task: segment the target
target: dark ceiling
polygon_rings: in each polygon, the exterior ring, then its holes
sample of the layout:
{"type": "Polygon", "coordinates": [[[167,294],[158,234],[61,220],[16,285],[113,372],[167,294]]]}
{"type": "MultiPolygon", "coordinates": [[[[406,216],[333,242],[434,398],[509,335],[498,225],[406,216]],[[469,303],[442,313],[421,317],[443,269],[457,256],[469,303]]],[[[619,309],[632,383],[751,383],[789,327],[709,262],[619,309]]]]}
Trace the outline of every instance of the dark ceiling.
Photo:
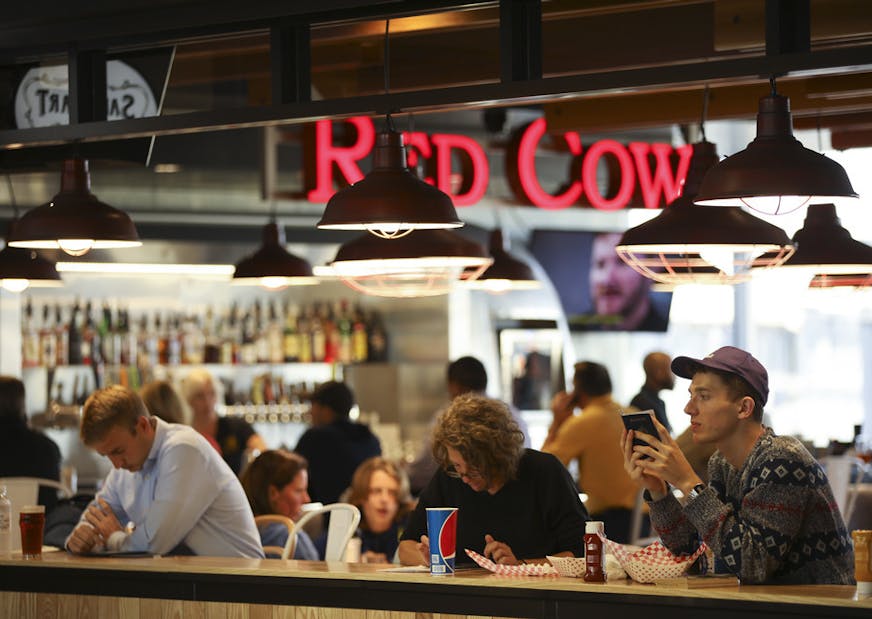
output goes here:
{"type": "Polygon", "coordinates": [[[796,128],[831,128],[833,146],[843,148],[872,144],[872,3],[867,0],[550,0],[502,0],[498,2],[306,0],[284,1],[127,0],[80,3],[58,2],[23,4],[0,23],[0,78],[7,93],[24,66],[69,62],[77,68],[70,86],[71,124],[26,130],[0,124],[0,166],[12,171],[24,163],[61,159],[75,150],[91,157],[124,159],[126,140],[156,136],[152,163],[177,152],[198,153],[221,169],[241,158],[255,168],[259,141],[248,131],[267,126],[288,130],[320,118],[405,112],[418,114],[501,108],[543,110],[551,132],[578,131],[585,135],[608,132],[663,129],[700,122],[704,87],[710,87],[707,119],[753,119],[758,98],[768,93],[768,77],[777,76],[778,90],[790,97],[796,128]],[[159,117],[106,121],[99,77],[84,69],[107,57],[147,55],[160,49],[174,52],[159,117]],[[244,136],[235,148],[215,137],[187,144],[183,136],[200,133],[244,136]],[[385,18],[390,18],[388,81],[386,94],[385,18]]]}

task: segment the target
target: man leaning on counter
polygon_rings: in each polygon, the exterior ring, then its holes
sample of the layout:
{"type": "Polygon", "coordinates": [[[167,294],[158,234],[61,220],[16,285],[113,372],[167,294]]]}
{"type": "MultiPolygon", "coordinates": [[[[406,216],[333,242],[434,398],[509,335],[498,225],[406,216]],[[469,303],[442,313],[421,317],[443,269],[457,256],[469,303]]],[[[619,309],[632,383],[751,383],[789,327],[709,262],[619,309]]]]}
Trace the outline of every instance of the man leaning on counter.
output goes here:
{"type": "Polygon", "coordinates": [[[170,424],[150,415],[139,395],[127,388],[118,385],[95,391],[84,404],[80,433],[82,441],[101,455],[109,458],[114,468],[66,542],[66,548],[75,553],[110,551],[139,551],[157,554],[189,554],[215,556],[263,558],[263,552],[252,512],[240,483],[227,464],[200,434],[188,426],[170,424]]]}
{"type": "Polygon", "coordinates": [[[625,469],[644,486],[653,526],[672,553],[688,552],[704,540],[715,554],[715,571],[735,574],[743,584],[852,584],[854,563],[851,541],[826,476],[820,465],[796,438],[776,435],[762,423],[763,409],[769,396],[768,375],[763,365],[748,352],[728,345],[703,358],[677,357],[672,361],[672,371],[678,376],[691,379],[690,398],[684,410],[689,416],[695,443],[713,443],[717,448],[709,463],[709,485],[704,485],[664,426],[656,422],[659,438],[639,431],[638,437],[649,444],[633,446],[634,430],[622,434],[625,469]],[[670,486],[681,490],[685,499],[681,502],[669,491],[670,486]]]}

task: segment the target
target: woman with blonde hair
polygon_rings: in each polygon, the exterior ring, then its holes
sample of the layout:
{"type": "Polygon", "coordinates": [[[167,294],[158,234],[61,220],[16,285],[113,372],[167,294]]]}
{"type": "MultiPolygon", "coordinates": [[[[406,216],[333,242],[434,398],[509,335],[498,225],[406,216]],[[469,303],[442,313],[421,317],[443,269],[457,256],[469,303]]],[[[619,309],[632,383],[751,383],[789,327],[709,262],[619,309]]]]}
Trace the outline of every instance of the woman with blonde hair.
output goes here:
{"type": "Polygon", "coordinates": [[[399,539],[412,506],[408,477],[395,463],[382,457],[378,456],[365,460],[356,470],[353,476],[347,501],[361,510],[361,521],[357,536],[361,541],[360,561],[372,563],[387,563],[393,561],[399,544],[399,539]]]}
{"type": "Polygon", "coordinates": [[[169,381],[155,380],[144,384],[140,389],[139,394],[151,414],[160,418],[169,423],[186,424],[189,417],[186,406],[176,390],[169,381]]]}

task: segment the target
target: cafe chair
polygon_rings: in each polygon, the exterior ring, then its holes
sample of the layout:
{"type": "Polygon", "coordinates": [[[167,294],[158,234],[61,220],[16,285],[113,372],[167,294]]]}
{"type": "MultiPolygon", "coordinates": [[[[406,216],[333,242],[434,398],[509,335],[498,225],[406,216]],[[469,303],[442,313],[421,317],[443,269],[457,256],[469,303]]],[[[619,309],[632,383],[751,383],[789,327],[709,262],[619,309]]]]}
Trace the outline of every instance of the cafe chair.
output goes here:
{"type": "Polygon", "coordinates": [[[329,524],[327,530],[327,540],[324,561],[340,561],[344,560],[346,549],[349,541],[356,531],[361,517],[359,509],[355,506],[347,503],[333,503],[314,510],[305,512],[296,525],[300,529],[304,528],[307,522],[314,518],[329,514],[329,524]]]}
{"type": "Polygon", "coordinates": [[[61,493],[63,498],[69,498],[73,496],[72,490],[57,480],[34,477],[0,477],[0,486],[6,486],[7,494],[12,503],[12,522],[14,526],[10,527],[13,551],[20,550],[20,531],[18,525],[21,507],[25,505],[33,505],[38,504],[38,497],[40,485],[55,488],[61,493]]]}
{"type": "Polygon", "coordinates": [[[292,559],[296,544],[296,525],[293,520],[285,516],[274,514],[266,514],[264,515],[255,516],[255,522],[260,534],[265,527],[274,524],[284,525],[287,528],[288,534],[287,540],[284,546],[277,546],[267,545],[263,546],[264,553],[268,558],[277,556],[282,559],[292,559]]]}
{"type": "Polygon", "coordinates": [[[826,472],[834,497],[846,526],[850,523],[859,489],[866,471],[866,464],[858,457],[847,455],[829,455],[820,458],[819,462],[826,472]]]}

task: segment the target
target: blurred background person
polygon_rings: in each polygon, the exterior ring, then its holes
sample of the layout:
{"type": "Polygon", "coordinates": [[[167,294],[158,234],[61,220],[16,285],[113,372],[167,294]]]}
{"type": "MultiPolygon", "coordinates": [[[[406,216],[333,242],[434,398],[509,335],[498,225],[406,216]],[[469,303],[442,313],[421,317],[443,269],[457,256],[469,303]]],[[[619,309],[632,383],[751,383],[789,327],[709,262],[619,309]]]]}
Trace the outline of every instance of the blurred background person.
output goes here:
{"type": "MultiPolygon", "coordinates": [[[[11,376],[0,376],[0,477],[28,476],[59,480],[60,476],[61,454],[58,446],[53,440],[28,426],[25,402],[25,387],[23,381],[11,376]]],[[[57,503],[57,490],[47,487],[40,487],[38,501],[49,512],[57,503]]]]}
{"type": "Polygon", "coordinates": [[[409,490],[408,478],[402,469],[393,462],[381,457],[373,457],[363,462],[353,476],[347,502],[356,506],[361,512],[361,520],[357,535],[361,541],[360,561],[371,563],[383,563],[394,562],[399,543],[399,539],[405,527],[408,516],[413,506],[409,490]]]}
{"type": "Polygon", "coordinates": [[[579,489],[588,495],[586,506],[593,520],[603,521],[608,539],[623,543],[629,542],[632,515],[640,489],[624,468],[620,441],[623,429],[620,406],[612,397],[612,383],[607,369],[599,363],[586,361],[575,364],[572,393],[560,392],[554,398],[552,407],[553,421],[541,451],[554,454],[566,467],[573,459],[577,460],[579,489]],[[573,414],[576,407],[582,408],[579,415],[573,414]]]}
{"type": "Polygon", "coordinates": [[[504,402],[474,394],[466,394],[456,397],[438,420],[433,435],[433,452],[440,467],[422,493],[400,542],[399,559],[405,565],[429,565],[426,508],[451,506],[459,509],[456,535],[458,564],[472,562],[462,549],[473,549],[499,564],[514,565],[528,559],[544,559],[545,555],[566,556],[582,556],[584,527],[589,518],[568,472],[554,456],[523,447],[524,437],[504,402]]]}
{"type": "Polygon", "coordinates": [[[595,236],[592,246],[589,279],[592,300],[595,313],[602,318],[597,324],[604,330],[629,330],[666,331],[668,317],[661,315],[653,304],[649,295],[652,281],[637,272],[620,258],[614,249],[623,233],[602,233],[595,236]]]}
{"type": "Polygon", "coordinates": [[[182,381],[182,392],[192,412],[192,426],[213,444],[237,476],[243,467],[246,452],[254,454],[266,451],[267,447],[261,436],[257,434],[252,425],[243,419],[236,417],[219,416],[216,409],[217,401],[217,393],[212,375],[204,369],[193,369],[182,381]]]}
{"type": "Polygon", "coordinates": [[[349,416],[355,402],[353,392],[345,383],[329,381],[319,386],[311,396],[311,427],[305,431],[298,441],[295,451],[308,460],[310,492],[313,501],[330,504],[338,501],[340,496],[349,486],[354,472],[363,461],[370,457],[381,455],[381,446],[379,440],[366,425],[352,421],[349,416]]]}
{"type": "Polygon", "coordinates": [[[652,409],[658,421],[672,434],[673,431],[667,415],[664,401],[659,397],[659,391],[664,389],[669,390],[674,389],[675,377],[670,368],[671,358],[664,352],[650,352],[643,360],[643,368],[645,375],[645,382],[639,392],[631,399],[630,406],[640,411],[652,409]]]}
{"type": "MultiPolygon", "coordinates": [[[[273,514],[285,516],[296,522],[302,515],[302,506],[311,501],[307,491],[308,483],[308,462],[298,454],[281,450],[266,450],[255,458],[244,470],[240,480],[253,512],[255,516],[273,514]]],[[[288,539],[288,530],[283,524],[274,523],[259,528],[262,545],[284,547],[288,539]]],[[[297,540],[292,558],[300,560],[319,560],[320,556],[312,540],[304,530],[296,530],[297,540]]]]}
{"type": "Polygon", "coordinates": [[[145,384],[140,390],[139,394],[151,414],[160,418],[169,423],[188,424],[189,415],[185,404],[171,383],[161,380],[156,380],[145,384]]]}
{"type": "MultiPolygon", "coordinates": [[[[470,393],[485,396],[488,382],[487,372],[482,362],[473,356],[463,356],[449,363],[446,369],[446,387],[449,396],[452,400],[461,395],[470,393]]],[[[418,455],[408,468],[409,479],[412,493],[417,495],[429,481],[439,467],[432,453],[432,438],[433,428],[439,415],[446,409],[442,408],[435,413],[426,434],[426,438],[418,455]]],[[[524,437],[524,447],[530,447],[530,442],[528,428],[519,411],[513,407],[509,406],[510,411],[524,437]]]]}

